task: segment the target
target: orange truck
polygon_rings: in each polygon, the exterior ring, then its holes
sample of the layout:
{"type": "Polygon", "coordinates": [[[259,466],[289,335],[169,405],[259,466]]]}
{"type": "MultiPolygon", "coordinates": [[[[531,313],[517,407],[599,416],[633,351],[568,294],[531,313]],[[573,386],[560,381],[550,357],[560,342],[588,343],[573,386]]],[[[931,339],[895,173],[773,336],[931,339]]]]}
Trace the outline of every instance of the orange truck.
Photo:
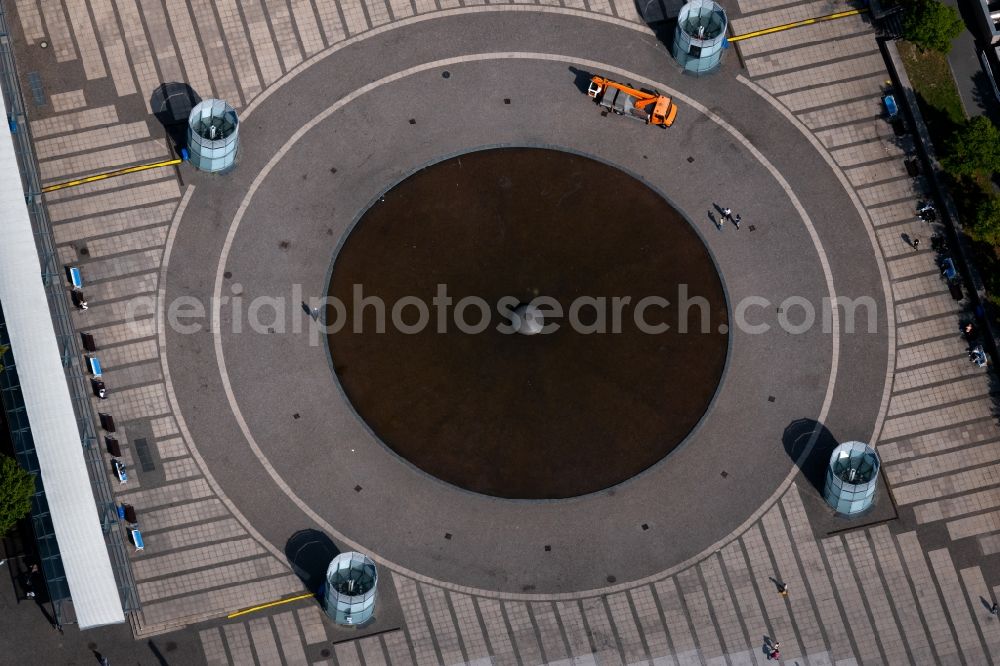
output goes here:
{"type": "Polygon", "coordinates": [[[672,125],[676,117],[677,107],[668,96],[661,95],[655,90],[636,89],[629,84],[621,84],[604,77],[593,76],[588,89],[588,94],[599,105],[615,114],[627,116],[651,124],[666,128],[672,125]]]}

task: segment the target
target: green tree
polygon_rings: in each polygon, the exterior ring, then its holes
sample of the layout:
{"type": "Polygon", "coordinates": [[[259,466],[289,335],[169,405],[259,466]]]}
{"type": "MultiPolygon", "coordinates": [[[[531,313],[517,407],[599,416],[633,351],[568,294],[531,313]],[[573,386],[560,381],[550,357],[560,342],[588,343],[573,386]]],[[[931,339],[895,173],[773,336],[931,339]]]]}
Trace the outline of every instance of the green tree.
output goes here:
{"type": "Polygon", "coordinates": [[[29,513],[31,508],[31,499],[35,492],[35,477],[20,467],[13,458],[3,455],[0,459],[0,535],[6,534],[18,521],[29,513]]]}
{"type": "Polygon", "coordinates": [[[3,357],[9,349],[9,346],[5,345],[0,345],[0,373],[4,372],[4,366],[2,362],[3,357]]]}
{"type": "Polygon", "coordinates": [[[966,225],[966,230],[973,239],[989,243],[995,246],[1000,244],[1000,195],[991,194],[983,199],[977,208],[975,219],[966,225]]]}
{"type": "Polygon", "coordinates": [[[960,34],[964,28],[964,24],[957,10],[936,0],[913,0],[907,4],[902,23],[903,37],[923,50],[933,50],[946,54],[950,52],[952,45],[952,40],[960,34]]]}
{"type": "Polygon", "coordinates": [[[958,130],[949,148],[949,153],[942,161],[944,168],[950,173],[956,176],[979,176],[989,178],[994,173],[1000,172],[1000,131],[986,116],[977,116],[965,122],[958,130]]]}

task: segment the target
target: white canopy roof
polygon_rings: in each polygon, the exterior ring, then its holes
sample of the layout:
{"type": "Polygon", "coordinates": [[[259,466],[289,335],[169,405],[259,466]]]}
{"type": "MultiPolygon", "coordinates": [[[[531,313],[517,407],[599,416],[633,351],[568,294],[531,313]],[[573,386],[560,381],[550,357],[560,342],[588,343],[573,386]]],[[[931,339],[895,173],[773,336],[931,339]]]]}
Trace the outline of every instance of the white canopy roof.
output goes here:
{"type": "MultiPolygon", "coordinates": [[[[101,527],[58,345],[41,277],[42,273],[10,132],[0,131],[0,289],[0,297],[16,365],[50,513],[78,623],[81,628],[124,622],[124,614],[101,527]]],[[[0,101],[8,108],[0,89],[0,101]]]]}

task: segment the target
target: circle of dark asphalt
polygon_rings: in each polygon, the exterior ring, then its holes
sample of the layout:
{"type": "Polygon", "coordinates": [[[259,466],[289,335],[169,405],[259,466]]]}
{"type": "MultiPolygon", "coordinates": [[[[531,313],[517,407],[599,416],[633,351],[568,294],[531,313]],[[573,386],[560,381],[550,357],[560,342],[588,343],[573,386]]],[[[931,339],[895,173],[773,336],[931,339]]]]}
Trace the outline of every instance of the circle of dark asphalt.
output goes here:
{"type": "Polygon", "coordinates": [[[327,322],[337,322],[328,343],[337,377],[352,406],[386,445],[425,472],[467,490],[510,499],[547,499],[575,497],[614,486],[645,470],[673,450],[699,422],[715,393],[725,363],[729,322],[723,289],[713,261],[692,227],[662,197],[638,180],[603,163],[562,151],[509,148],[467,153],[421,169],[380,196],[352,228],[335,258],[329,294],[344,310],[327,309],[327,322]],[[546,298],[547,326],[540,335],[520,336],[512,326],[514,305],[546,298]]]}
{"type": "MultiPolygon", "coordinates": [[[[653,36],[581,17],[517,13],[467,15],[433,20],[371,37],[306,69],[263,103],[245,123],[238,168],[226,177],[190,176],[197,189],[176,232],[165,286],[167,301],[190,295],[208,304],[225,236],[251,181],[295,131],[352,90],[412,65],[465,53],[520,51],[563,54],[565,62],[508,59],[452,64],[448,80],[434,70],[403,77],[369,92],[320,123],[289,151],[254,195],[229,252],[223,296],[239,295],[242,309],[256,297],[284,297],[284,329],[234,332],[234,302],[221,305],[221,342],[234,398],[253,436],[292,491],[330,526],[378,557],[444,582],[505,592],[572,592],[653,575],[689,559],[724,538],[766,503],[794,467],[782,437],[791,425],[820,416],[831,368],[833,337],[818,326],[795,336],[779,328],[777,306],[792,295],[819,303],[828,294],[815,245],[784,190],[734,138],[695,110],[681,107],[676,125],[665,132],[617,117],[602,118],[577,85],[588,73],[571,63],[584,58],[611,63],[671,84],[721,114],[773,163],[799,195],[826,250],[838,296],[874,298],[879,307],[876,332],[867,334],[863,317],[856,324],[861,333],[840,336],[839,376],[824,424],[838,440],[871,438],[886,374],[885,304],[871,242],[846,193],[811,145],[772,108],[733,78],[734,61],[712,78],[681,77],[653,36]],[[711,410],[681,448],[643,474],[611,490],[565,501],[524,503],[466,493],[406,465],[377,442],[340,393],[330,372],[322,339],[312,340],[307,318],[294,300],[325,294],[330,258],[350,224],[385,187],[423,165],[474,149],[494,145],[550,146],[590,155],[629,171],[666,195],[701,234],[720,267],[731,305],[755,296],[771,304],[747,310],[748,320],[772,326],[766,334],[732,331],[728,367],[711,410]],[[717,230],[706,215],[714,201],[744,215],[744,228],[717,230]]],[[[225,492],[263,535],[280,548],[294,531],[316,525],[275,484],[248,446],[221,385],[210,332],[187,334],[167,328],[166,337],[172,384],[193,440],[225,492]]]]}

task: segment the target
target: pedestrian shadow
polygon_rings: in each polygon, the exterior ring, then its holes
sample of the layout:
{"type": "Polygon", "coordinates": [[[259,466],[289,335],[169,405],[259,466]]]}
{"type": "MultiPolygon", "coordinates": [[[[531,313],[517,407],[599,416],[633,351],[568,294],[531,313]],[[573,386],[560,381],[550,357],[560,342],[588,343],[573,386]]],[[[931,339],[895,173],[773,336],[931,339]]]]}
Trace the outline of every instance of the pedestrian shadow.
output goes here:
{"type": "Polygon", "coordinates": [[[154,90],[150,98],[150,107],[154,115],[164,128],[167,135],[177,153],[187,145],[187,122],[191,111],[202,99],[192,87],[186,83],[174,82],[169,82],[162,84],[154,90]]]}
{"type": "Polygon", "coordinates": [[[341,552],[332,540],[324,533],[314,529],[305,529],[293,534],[286,543],[284,551],[287,559],[293,570],[310,592],[317,594],[325,581],[325,575],[330,562],[341,552]]]}
{"type": "Polygon", "coordinates": [[[838,442],[824,425],[812,419],[799,419],[786,426],[782,439],[785,451],[807,480],[822,494],[825,488],[826,472],[830,457],[838,442]]]}

